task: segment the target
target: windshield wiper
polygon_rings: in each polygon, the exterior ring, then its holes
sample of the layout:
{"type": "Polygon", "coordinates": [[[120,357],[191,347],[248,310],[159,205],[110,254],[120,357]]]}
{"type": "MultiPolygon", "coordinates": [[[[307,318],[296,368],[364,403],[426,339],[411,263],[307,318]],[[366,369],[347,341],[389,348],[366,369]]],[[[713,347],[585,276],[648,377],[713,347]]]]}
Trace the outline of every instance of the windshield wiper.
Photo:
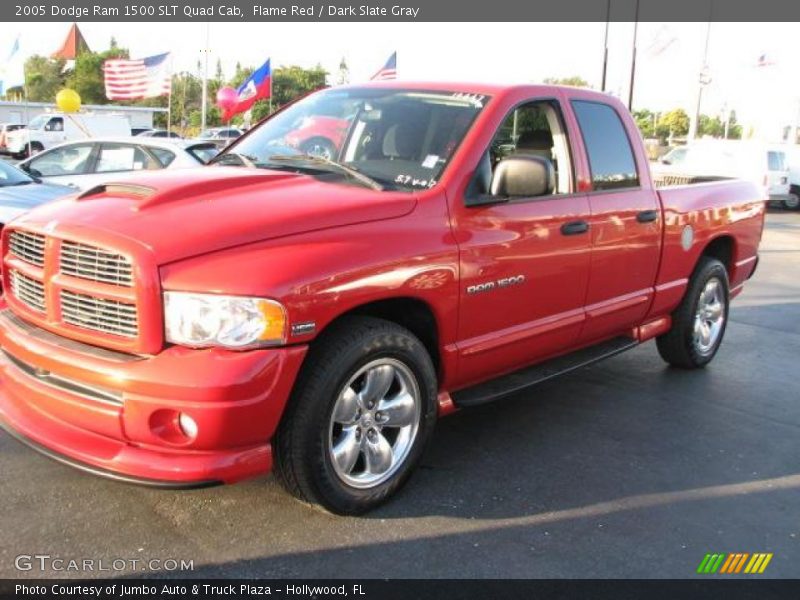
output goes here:
{"type": "Polygon", "coordinates": [[[300,154],[294,155],[288,154],[286,155],[273,155],[268,157],[268,161],[291,162],[309,162],[324,165],[345,174],[358,181],[370,188],[377,191],[383,191],[385,188],[384,184],[375,179],[352,167],[345,165],[324,157],[304,154],[300,154]]]}
{"type": "Polygon", "coordinates": [[[218,164],[233,166],[244,166],[250,168],[256,168],[256,157],[235,152],[225,152],[227,153],[217,155],[208,161],[207,165],[218,164]],[[231,163],[226,161],[229,157],[238,161],[238,163],[231,163]]]}

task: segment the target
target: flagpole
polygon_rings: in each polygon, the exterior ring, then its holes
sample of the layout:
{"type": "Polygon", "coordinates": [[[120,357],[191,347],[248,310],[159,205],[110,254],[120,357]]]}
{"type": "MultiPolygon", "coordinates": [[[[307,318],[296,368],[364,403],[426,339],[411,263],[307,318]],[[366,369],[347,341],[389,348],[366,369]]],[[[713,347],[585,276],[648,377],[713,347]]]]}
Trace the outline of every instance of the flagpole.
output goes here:
{"type": "Polygon", "coordinates": [[[273,71],[271,65],[271,55],[269,58],[270,66],[269,70],[270,74],[270,88],[269,109],[269,113],[271,116],[273,109],[273,71]]]}
{"type": "Polygon", "coordinates": [[[208,59],[210,39],[210,23],[206,22],[206,35],[204,53],[204,65],[202,81],[201,117],[201,130],[206,130],[207,112],[207,85],[208,63],[208,59]]]}
{"type": "Polygon", "coordinates": [[[167,126],[167,130],[168,138],[171,137],[171,125],[172,103],[173,79],[173,65],[172,56],[170,56],[170,84],[168,98],[168,107],[167,126]]]}

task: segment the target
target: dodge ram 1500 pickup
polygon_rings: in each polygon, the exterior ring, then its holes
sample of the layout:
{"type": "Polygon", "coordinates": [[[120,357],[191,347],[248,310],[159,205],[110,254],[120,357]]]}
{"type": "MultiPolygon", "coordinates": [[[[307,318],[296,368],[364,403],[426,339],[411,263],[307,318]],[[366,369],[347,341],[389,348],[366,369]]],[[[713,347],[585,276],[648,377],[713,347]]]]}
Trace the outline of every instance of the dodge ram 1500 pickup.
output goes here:
{"type": "Polygon", "coordinates": [[[753,184],[736,180],[655,189],[635,122],[617,99],[596,92],[549,86],[505,86],[383,82],[322,90],[282,109],[231,145],[208,166],[105,184],[37,209],[11,222],[2,234],[3,298],[0,314],[0,422],[10,435],[59,461],[118,480],[175,488],[229,483],[272,471],[293,495],[337,513],[360,514],[387,499],[407,480],[432,436],[437,417],[507,395],[654,338],[665,362],[680,368],[701,368],[713,359],[726,329],[729,303],[756,269],[766,198],[753,184]],[[327,155],[303,152],[293,140],[299,130],[332,115],[347,122],[327,155]]]}

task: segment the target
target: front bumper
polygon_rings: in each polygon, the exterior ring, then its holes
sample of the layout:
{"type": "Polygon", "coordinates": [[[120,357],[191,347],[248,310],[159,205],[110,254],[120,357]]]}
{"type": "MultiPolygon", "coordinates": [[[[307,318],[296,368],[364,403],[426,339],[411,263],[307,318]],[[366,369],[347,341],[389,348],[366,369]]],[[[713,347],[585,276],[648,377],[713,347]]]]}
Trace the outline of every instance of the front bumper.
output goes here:
{"type": "Polygon", "coordinates": [[[306,346],[238,352],[216,349],[200,350],[172,347],[154,356],[138,357],[101,349],[62,338],[21,321],[0,303],[0,425],[16,438],[55,459],[93,473],[125,481],[165,487],[190,487],[229,483],[268,472],[272,466],[271,440],[306,352],[306,346]],[[197,423],[197,434],[192,439],[182,434],[176,420],[179,413],[187,414],[197,423]]]}

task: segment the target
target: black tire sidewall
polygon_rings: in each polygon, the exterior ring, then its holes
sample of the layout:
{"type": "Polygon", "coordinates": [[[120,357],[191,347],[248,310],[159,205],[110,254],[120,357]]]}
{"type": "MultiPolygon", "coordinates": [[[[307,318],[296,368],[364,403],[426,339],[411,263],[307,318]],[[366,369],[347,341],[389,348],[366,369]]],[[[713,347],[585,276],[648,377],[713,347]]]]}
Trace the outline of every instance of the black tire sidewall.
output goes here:
{"type": "Polygon", "coordinates": [[[313,357],[309,368],[323,367],[326,373],[320,378],[315,378],[296,400],[307,403],[309,409],[302,412],[311,418],[308,423],[290,423],[303,438],[304,458],[298,468],[307,469],[307,477],[317,501],[329,510],[342,514],[360,514],[375,507],[390,497],[405,483],[423,454],[432,435],[437,413],[437,385],[436,374],[429,356],[422,343],[407,330],[388,322],[369,319],[380,325],[372,329],[365,329],[355,342],[336,352],[323,352],[313,357]],[[328,449],[330,421],[338,395],[353,375],[365,365],[380,358],[390,358],[400,361],[410,370],[416,381],[420,394],[420,420],[415,440],[401,467],[387,480],[370,489],[359,489],[348,485],[336,474],[328,449]]]}
{"type": "Polygon", "coordinates": [[[715,356],[724,338],[726,331],[729,315],[730,295],[727,271],[722,263],[713,259],[709,259],[702,262],[693,278],[686,308],[688,312],[683,316],[684,342],[693,363],[699,367],[707,365],[715,356]],[[724,317],[719,335],[711,352],[704,354],[699,352],[694,343],[694,319],[702,292],[707,284],[713,278],[719,280],[724,292],[724,317]]]}

